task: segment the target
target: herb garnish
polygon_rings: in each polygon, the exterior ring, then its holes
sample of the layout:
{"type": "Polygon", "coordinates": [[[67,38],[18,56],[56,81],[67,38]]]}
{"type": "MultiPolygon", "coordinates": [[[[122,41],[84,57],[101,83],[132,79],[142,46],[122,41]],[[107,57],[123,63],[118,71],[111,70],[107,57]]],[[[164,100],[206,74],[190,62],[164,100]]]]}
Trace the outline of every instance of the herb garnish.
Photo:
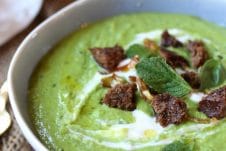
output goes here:
{"type": "Polygon", "coordinates": [[[131,58],[135,56],[136,55],[138,55],[140,58],[147,57],[151,56],[152,54],[150,50],[144,46],[139,44],[134,44],[130,46],[126,52],[127,57],[131,58]]]}
{"type": "Polygon", "coordinates": [[[223,83],[226,79],[226,70],[223,65],[222,65],[220,60],[213,59],[209,59],[201,68],[199,74],[201,81],[201,89],[206,89],[218,86],[223,83]]]}
{"type": "Polygon", "coordinates": [[[188,84],[188,83],[183,80],[182,77],[177,74],[166,62],[163,58],[159,57],[152,57],[150,58],[144,58],[136,65],[136,69],[139,77],[150,87],[151,87],[155,90],[160,93],[165,93],[165,92],[177,97],[181,97],[186,95],[187,94],[191,91],[191,87],[188,84]]]}
{"type": "Polygon", "coordinates": [[[174,142],[170,144],[165,146],[162,150],[163,151],[192,151],[192,149],[193,147],[188,145],[188,144],[185,143],[180,141],[174,141],[174,142]]]}

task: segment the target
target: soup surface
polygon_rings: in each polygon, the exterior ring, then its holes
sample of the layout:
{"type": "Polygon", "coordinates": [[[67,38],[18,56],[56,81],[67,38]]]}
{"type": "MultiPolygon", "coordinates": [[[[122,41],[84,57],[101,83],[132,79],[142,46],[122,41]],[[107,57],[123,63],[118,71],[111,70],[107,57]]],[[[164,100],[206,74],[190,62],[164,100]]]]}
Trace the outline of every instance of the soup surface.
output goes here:
{"type": "MultiPolygon", "coordinates": [[[[103,70],[95,61],[89,49],[96,47],[112,47],[117,44],[123,48],[126,52],[131,45],[136,44],[142,44],[145,39],[150,39],[160,44],[162,32],[167,29],[169,33],[185,44],[190,40],[202,40],[205,44],[210,58],[218,60],[226,67],[226,30],[222,28],[201,20],[195,17],[173,14],[142,13],[135,14],[117,16],[86,26],[76,31],[60,42],[41,60],[30,79],[30,84],[28,92],[29,102],[29,108],[31,119],[39,137],[50,150],[62,150],[66,151],[83,150],[93,150],[97,151],[104,150],[140,150],[144,151],[155,150],[182,150],[219,151],[226,147],[225,139],[226,135],[226,120],[222,118],[218,120],[205,123],[201,122],[188,121],[178,124],[170,124],[166,126],[161,126],[156,120],[155,112],[147,101],[138,95],[138,99],[136,99],[136,110],[128,111],[110,107],[102,102],[102,100],[109,89],[101,85],[101,80],[105,75],[101,74],[103,70]]],[[[202,96],[205,96],[208,92],[223,86],[226,82],[224,81],[204,90],[199,89],[193,90],[180,98],[186,103],[189,115],[195,118],[203,119],[207,119],[206,115],[197,109],[202,96]]],[[[189,60],[188,52],[182,48],[170,48],[171,50],[189,60]]],[[[128,81],[128,76],[133,76],[138,74],[130,71],[117,71],[118,76],[123,77],[128,81]]],[[[201,69],[191,69],[199,73],[201,69]]],[[[180,71],[176,69],[178,76],[180,71]]]]}

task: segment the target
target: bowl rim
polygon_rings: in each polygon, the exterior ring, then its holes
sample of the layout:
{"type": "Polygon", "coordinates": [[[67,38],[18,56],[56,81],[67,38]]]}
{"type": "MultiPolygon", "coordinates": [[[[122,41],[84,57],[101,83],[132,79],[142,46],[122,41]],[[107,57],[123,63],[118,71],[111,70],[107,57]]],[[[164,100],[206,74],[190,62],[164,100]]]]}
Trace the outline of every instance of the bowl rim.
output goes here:
{"type": "Polygon", "coordinates": [[[21,130],[23,135],[30,144],[35,150],[46,151],[48,151],[47,147],[41,141],[33,132],[26,123],[24,118],[20,112],[18,107],[17,100],[15,96],[15,92],[13,78],[13,71],[16,67],[17,60],[21,57],[21,53],[23,52],[24,48],[29,42],[36,33],[37,33],[44,27],[50,23],[54,20],[58,18],[68,12],[75,7],[78,7],[89,1],[90,0],[79,0],[74,2],[63,8],[51,16],[41,23],[30,32],[22,42],[17,49],[11,61],[8,72],[7,79],[8,88],[9,98],[10,103],[16,120],[21,130]]]}
{"type": "Polygon", "coordinates": [[[88,2],[95,1],[93,0],[77,0],[59,11],[50,17],[40,24],[34,29],[28,35],[23,41],[18,48],[11,61],[7,77],[9,97],[13,112],[16,120],[22,132],[26,139],[31,145],[35,150],[46,151],[48,150],[46,146],[34,133],[28,125],[23,115],[21,114],[20,109],[17,102],[15,86],[13,79],[13,75],[15,68],[16,70],[18,59],[19,61],[22,57],[23,53],[26,49],[25,48],[28,44],[33,38],[33,36],[40,32],[42,28],[43,28],[58,19],[62,17],[66,14],[70,14],[70,11],[76,7],[80,7],[88,2]]]}

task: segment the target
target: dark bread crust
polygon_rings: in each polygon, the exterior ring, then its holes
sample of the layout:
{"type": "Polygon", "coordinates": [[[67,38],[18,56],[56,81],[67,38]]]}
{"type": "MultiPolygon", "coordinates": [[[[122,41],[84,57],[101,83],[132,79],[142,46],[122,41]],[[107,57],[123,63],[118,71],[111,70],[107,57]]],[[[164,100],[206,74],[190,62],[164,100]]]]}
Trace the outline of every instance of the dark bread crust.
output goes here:
{"type": "Polygon", "coordinates": [[[200,88],[201,82],[199,77],[198,74],[192,71],[187,71],[184,73],[180,75],[184,78],[185,81],[189,83],[189,84],[193,89],[197,89],[200,88]]]}
{"type": "Polygon", "coordinates": [[[215,90],[210,93],[199,102],[199,106],[198,109],[201,113],[202,112],[208,116],[208,117],[213,118],[213,117],[218,119],[222,119],[222,118],[226,117],[226,86],[223,87],[215,90]]]}
{"type": "Polygon", "coordinates": [[[208,53],[205,47],[205,44],[201,41],[189,41],[187,47],[188,49],[191,53],[191,60],[193,67],[197,68],[201,66],[205,63],[208,58],[208,53]]]}
{"type": "Polygon", "coordinates": [[[105,69],[111,72],[115,70],[120,62],[125,58],[124,51],[124,49],[120,46],[116,45],[113,47],[98,48],[100,47],[92,48],[90,48],[90,50],[94,58],[99,65],[105,69]]]}
{"type": "Polygon", "coordinates": [[[135,94],[136,89],[137,89],[135,84],[119,84],[114,87],[110,89],[109,90],[103,99],[102,102],[110,107],[115,108],[122,109],[120,110],[134,111],[132,110],[136,109],[135,94]]]}
{"type": "Polygon", "coordinates": [[[154,97],[152,104],[154,110],[156,114],[157,123],[158,122],[159,122],[161,126],[165,127],[169,125],[170,124],[179,124],[187,120],[188,115],[187,111],[187,107],[185,103],[181,100],[175,97],[170,95],[167,93],[162,93],[164,94],[159,94],[154,97]]]}
{"type": "Polygon", "coordinates": [[[168,31],[166,30],[162,33],[161,38],[161,46],[164,47],[171,47],[171,46],[175,48],[182,47],[183,47],[183,43],[176,39],[174,36],[170,35],[168,31]]]}
{"type": "Polygon", "coordinates": [[[160,51],[160,56],[162,56],[170,66],[174,68],[178,67],[179,68],[183,68],[183,69],[189,66],[189,64],[187,60],[181,56],[177,55],[176,53],[171,51],[164,48],[161,48],[160,51]]]}

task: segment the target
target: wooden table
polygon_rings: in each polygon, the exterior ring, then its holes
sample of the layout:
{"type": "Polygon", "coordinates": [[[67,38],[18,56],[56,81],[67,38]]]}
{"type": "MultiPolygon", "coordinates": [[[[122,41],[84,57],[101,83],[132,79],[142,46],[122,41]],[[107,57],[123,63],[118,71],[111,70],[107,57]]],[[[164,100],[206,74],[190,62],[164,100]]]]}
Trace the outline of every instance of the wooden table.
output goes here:
{"type": "MultiPolygon", "coordinates": [[[[8,68],[12,58],[17,48],[29,32],[42,22],[44,20],[50,16],[63,7],[67,5],[72,2],[74,1],[72,0],[44,0],[43,6],[39,14],[29,27],[27,28],[8,42],[2,46],[0,48],[0,86],[6,80],[8,68]]],[[[13,119],[13,123],[12,125],[6,133],[0,137],[0,151],[29,151],[33,149],[30,146],[24,138],[13,116],[13,114],[11,110],[10,105],[7,106],[11,114],[13,119]]]]}

